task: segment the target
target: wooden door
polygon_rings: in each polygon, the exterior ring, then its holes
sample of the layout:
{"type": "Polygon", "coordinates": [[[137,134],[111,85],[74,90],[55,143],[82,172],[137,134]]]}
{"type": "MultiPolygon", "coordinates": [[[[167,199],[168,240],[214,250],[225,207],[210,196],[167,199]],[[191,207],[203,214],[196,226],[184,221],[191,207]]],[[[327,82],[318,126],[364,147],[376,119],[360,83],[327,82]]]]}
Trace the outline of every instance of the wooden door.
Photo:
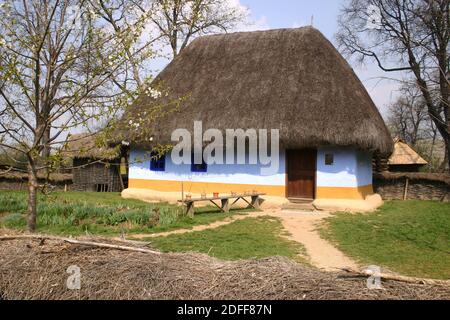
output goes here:
{"type": "Polygon", "coordinates": [[[287,184],[286,182],[287,189],[286,193],[288,198],[309,199],[315,199],[316,170],[317,152],[316,150],[305,149],[306,150],[289,150],[287,153],[287,184]]]}

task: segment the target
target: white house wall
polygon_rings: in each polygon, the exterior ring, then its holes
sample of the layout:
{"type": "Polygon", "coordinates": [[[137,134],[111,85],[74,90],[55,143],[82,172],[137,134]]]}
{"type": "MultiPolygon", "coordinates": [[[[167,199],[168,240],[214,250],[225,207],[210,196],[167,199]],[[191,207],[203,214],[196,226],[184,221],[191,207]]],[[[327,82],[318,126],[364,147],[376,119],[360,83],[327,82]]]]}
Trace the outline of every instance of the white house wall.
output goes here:
{"type": "MultiPolygon", "coordinates": [[[[166,157],[165,172],[150,171],[150,160],[145,160],[147,153],[143,150],[132,150],[130,156],[129,187],[155,190],[166,192],[178,192],[181,188],[182,181],[184,190],[191,193],[216,192],[223,193],[253,191],[263,192],[271,195],[285,197],[286,193],[286,151],[280,151],[279,171],[275,174],[268,176],[261,176],[261,165],[241,165],[237,164],[225,165],[209,165],[206,173],[191,173],[191,165],[175,165],[171,160],[170,155],[166,157]]],[[[339,147],[318,148],[317,157],[316,198],[344,199],[360,199],[373,193],[372,182],[372,155],[368,152],[349,147],[345,148],[339,147]],[[325,154],[332,154],[334,158],[334,165],[325,165],[325,154]]]]}

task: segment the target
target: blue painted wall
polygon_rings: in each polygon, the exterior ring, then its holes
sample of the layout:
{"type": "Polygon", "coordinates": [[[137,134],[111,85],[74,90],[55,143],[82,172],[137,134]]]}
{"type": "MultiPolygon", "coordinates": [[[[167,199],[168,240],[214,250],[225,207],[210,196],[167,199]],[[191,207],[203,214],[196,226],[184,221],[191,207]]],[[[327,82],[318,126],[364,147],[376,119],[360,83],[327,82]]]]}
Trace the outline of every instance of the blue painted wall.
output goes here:
{"type": "MultiPolygon", "coordinates": [[[[150,161],[146,160],[142,162],[139,161],[146,158],[146,152],[143,150],[132,150],[130,157],[130,162],[129,179],[135,179],[169,181],[184,181],[214,183],[244,184],[278,186],[284,186],[286,174],[286,161],[285,152],[281,150],[280,157],[280,166],[277,174],[269,176],[261,176],[260,171],[262,165],[209,165],[207,173],[191,173],[191,165],[183,165],[177,166],[171,161],[170,156],[166,157],[166,172],[155,172],[150,170],[150,161]]],[[[372,155],[368,152],[349,147],[345,148],[339,147],[329,147],[325,148],[319,148],[317,156],[317,187],[356,187],[372,185],[372,155]],[[325,155],[329,153],[334,155],[334,164],[330,166],[325,165],[325,155]]]]}
{"type": "Polygon", "coordinates": [[[371,153],[365,151],[361,151],[351,147],[344,148],[340,147],[328,147],[318,149],[317,168],[317,187],[357,187],[371,185],[372,183],[372,157],[371,153]],[[334,157],[334,161],[333,165],[325,165],[325,158],[326,154],[332,154],[334,157]]]}
{"type": "Polygon", "coordinates": [[[155,172],[150,170],[150,161],[148,160],[141,162],[138,161],[146,158],[146,152],[142,150],[132,150],[130,157],[130,162],[129,179],[136,179],[170,181],[183,181],[213,183],[246,184],[258,185],[285,186],[285,153],[281,151],[280,158],[280,166],[277,174],[269,176],[261,176],[260,172],[262,165],[237,165],[209,165],[207,173],[191,173],[191,165],[175,165],[171,160],[170,153],[166,158],[166,168],[165,172],[155,172]]]}

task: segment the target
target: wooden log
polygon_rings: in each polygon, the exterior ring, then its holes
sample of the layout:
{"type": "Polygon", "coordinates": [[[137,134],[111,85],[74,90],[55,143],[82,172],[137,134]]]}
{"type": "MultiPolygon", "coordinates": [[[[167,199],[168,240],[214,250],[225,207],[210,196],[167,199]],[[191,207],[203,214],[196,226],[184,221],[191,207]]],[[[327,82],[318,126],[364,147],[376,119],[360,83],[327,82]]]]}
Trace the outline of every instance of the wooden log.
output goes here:
{"type": "MultiPolygon", "coordinates": [[[[450,286],[450,280],[441,280],[427,279],[414,277],[410,277],[398,275],[382,273],[377,274],[381,279],[390,280],[408,283],[416,284],[439,285],[446,286],[450,286]]],[[[344,268],[340,270],[347,272],[351,277],[361,277],[366,278],[374,275],[372,271],[367,270],[361,271],[354,270],[352,269],[344,268]]]]}
{"type": "Polygon", "coordinates": [[[117,167],[117,171],[119,178],[120,186],[122,192],[125,189],[125,185],[122,177],[121,170],[121,161],[117,167]]]}
{"type": "Polygon", "coordinates": [[[226,213],[228,213],[230,210],[230,206],[229,199],[221,199],[221,210],[226,213]]]}
{"type": "Polygon", "coordinates": [[[409,180],[407,177],[405,181],[405,186],[404,190],[403,199],[404,201],[407,200],[408,194],[409,184],[409,180]]]}
{"type": "Polygon", "coordinates": [[[190,201],[192,202],[186,202],[186,213],[189,217],[193,218],[195,213],[195,207],[194,202],[190,201]]]}
{"type": "Polygon", "coordinates": [[[161,252],[140,248],[112,244],[96,242],[79,240],[68,238],[59,237],[42,235],[14,235],[12,236],[0,236],[0,241],[6,241],[27,239],[32,240],[51,240],[69,243],[72,244],[88,246],[109,249],[124,251],[128,251],[144,253],[160,255],[161,252]]]}
{"type": "Polygon", "coordinates": [[[254,209],[260,209],[261,199],[259,196],[252,196],[251,199],[251,205],[252,205],[254,209]]]}

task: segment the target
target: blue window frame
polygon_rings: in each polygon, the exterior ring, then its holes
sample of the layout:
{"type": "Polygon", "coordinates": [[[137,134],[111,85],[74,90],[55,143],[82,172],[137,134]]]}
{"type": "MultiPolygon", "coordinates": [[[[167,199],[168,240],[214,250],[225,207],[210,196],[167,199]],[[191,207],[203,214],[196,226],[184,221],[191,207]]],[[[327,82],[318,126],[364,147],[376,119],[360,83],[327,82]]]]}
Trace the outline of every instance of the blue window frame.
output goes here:
{"type": "Polygon", "coordinates": [[[166,157],[165,155],[159,156],[155,153],[152,153],[151,156],[150,170],[152,171],[163,172],[165,171],[165,163],[166,157]]]}
{"type": "Polygon", "coordinates": [[[195,164],[194,158],[194,154],[192,154],[191,159],[191,172],[198,173],[206,173],[208,168],[207,164],[203,158],[202,159],[202,164],[195,164]]]}

